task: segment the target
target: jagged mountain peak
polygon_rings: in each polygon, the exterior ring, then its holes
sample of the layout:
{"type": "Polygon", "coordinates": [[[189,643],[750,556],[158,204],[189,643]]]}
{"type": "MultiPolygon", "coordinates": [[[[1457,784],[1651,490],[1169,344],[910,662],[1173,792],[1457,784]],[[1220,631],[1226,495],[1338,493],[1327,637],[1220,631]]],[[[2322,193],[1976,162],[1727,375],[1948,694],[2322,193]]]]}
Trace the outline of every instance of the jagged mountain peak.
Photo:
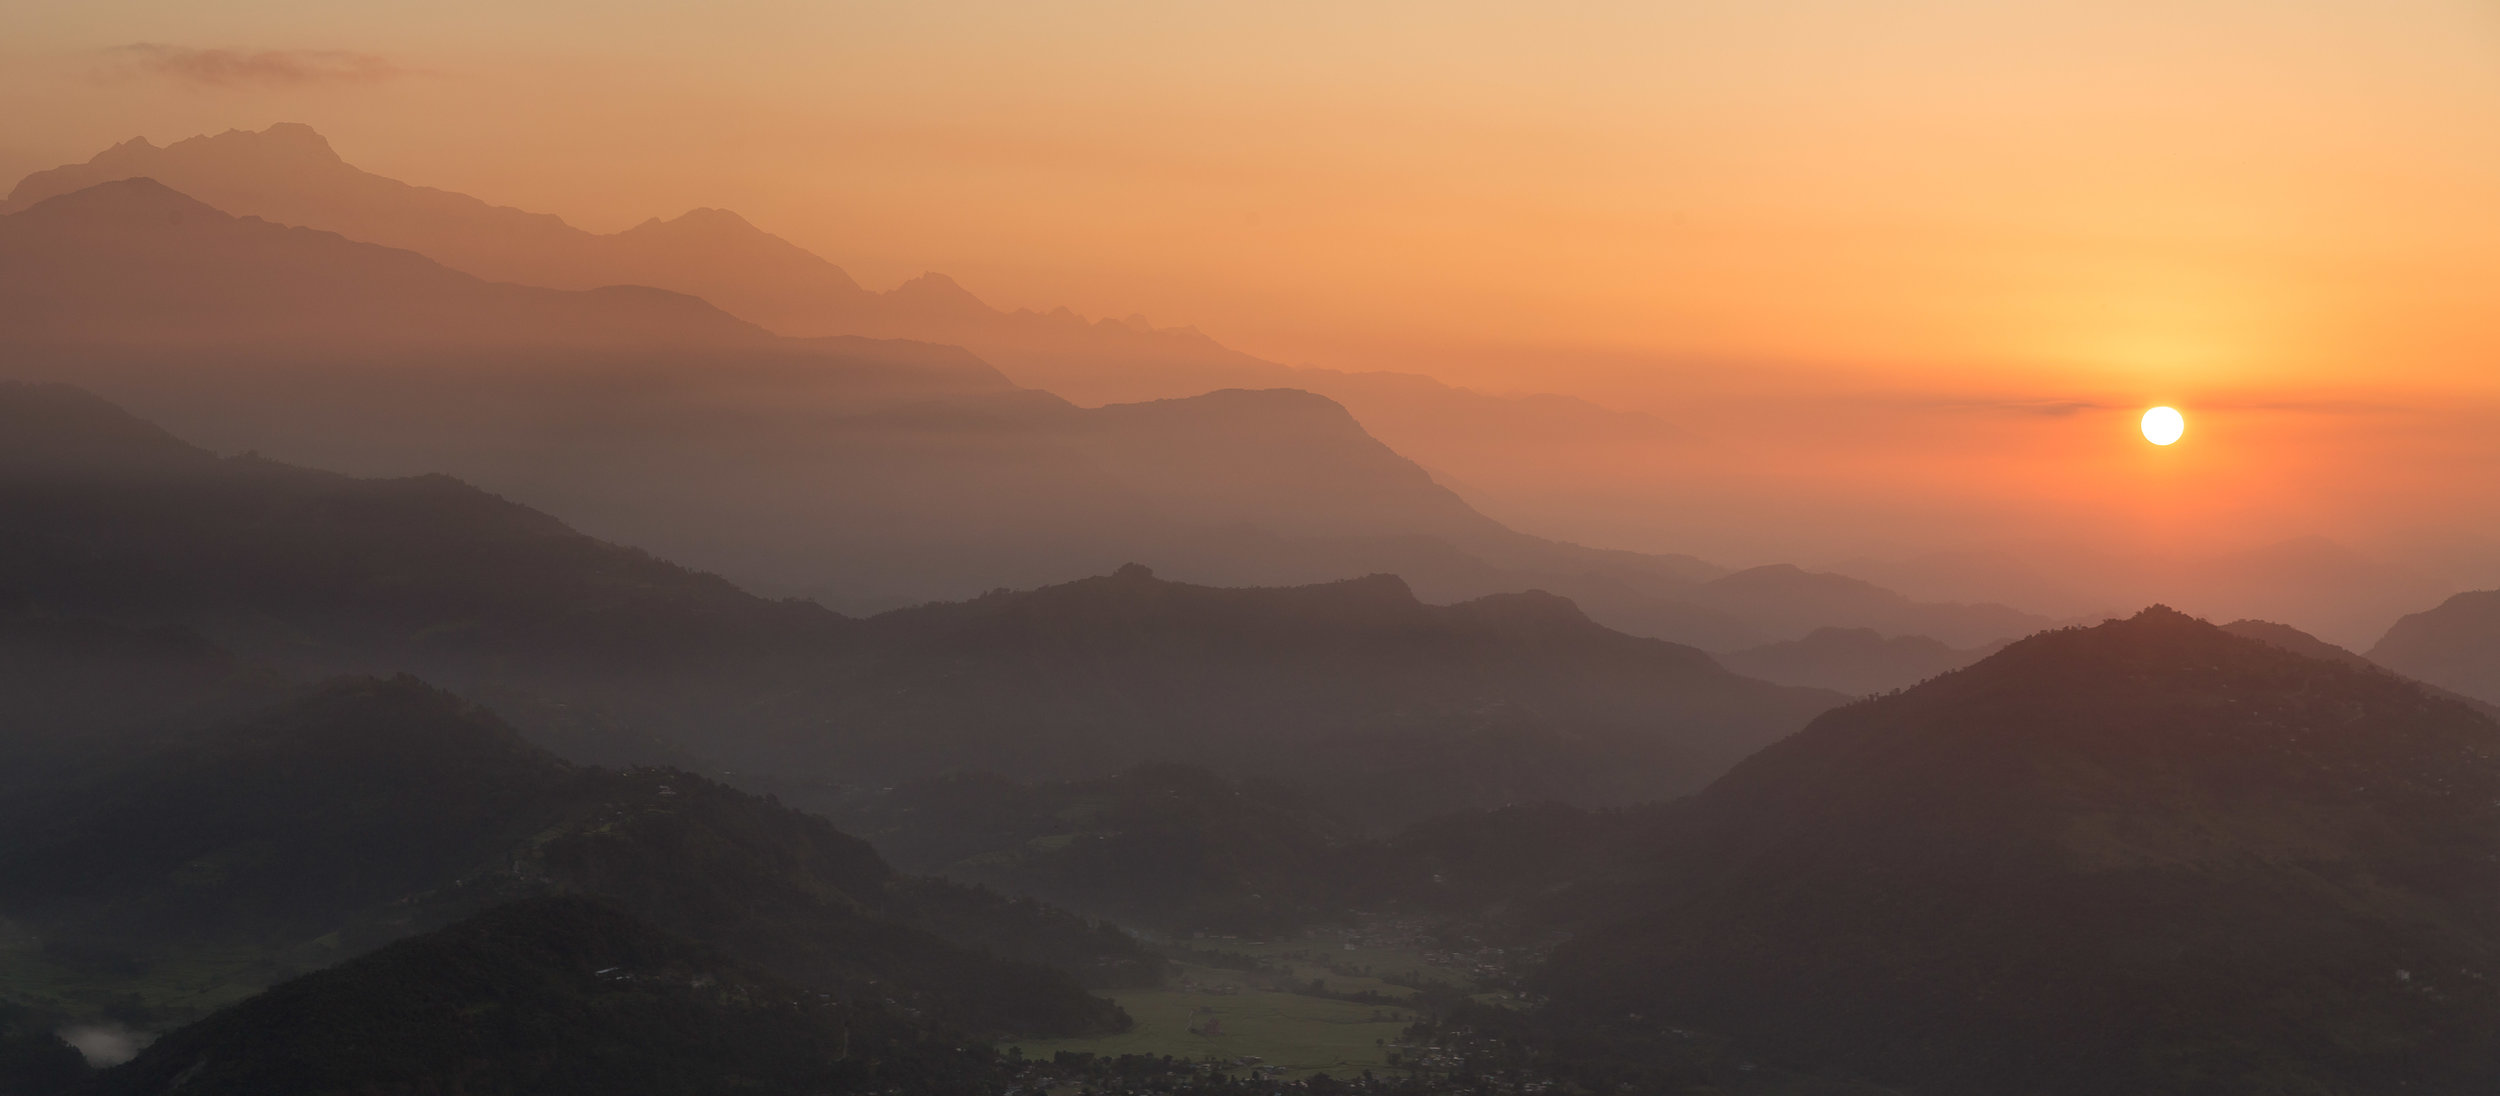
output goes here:
{"type": "Polygon", "coordinates": [[[957,314],[967,318],[988,316],[990,307],[950,276],[935,272],[925,272],[904,282],[882,295],[886,301],[898,307],[918,312],[957,314]]]}
{"type": "Polygon", "coordinates": [[[361,174],[344,162],[321,133],[301,123],[276,123],[261,131],[237,129],[185,138],[160,147],[144,137],[135,137],[109,148],[84,162],[31,173],[19,182],[0,206],[0,214],[26,208],[40,201],[106,181],[140,175],[159,175],[171,169],[194,169],[222,175],[265,177],[273,173],[310,173],[326,177],[342,172],[361,174]]]}
{"type": "Polygon", "coordinates": [[[656,235],[687,236],[764,236],[778,241],[778,237],[771,237],[743,216],[731,210],[712,207],[700,207],[671,218],[652,217],[618,235],[625,238],[656,235]]]}
{"type": "Polygon", "coordinates": [[[279,121],[257,132],[237,128],[212,136],[193,137],[177,144],[199,143],[250,146],[260,151],[279,154],[312,161],[340,164],[344,163],[325,136],[308,124],[279,121]]]}

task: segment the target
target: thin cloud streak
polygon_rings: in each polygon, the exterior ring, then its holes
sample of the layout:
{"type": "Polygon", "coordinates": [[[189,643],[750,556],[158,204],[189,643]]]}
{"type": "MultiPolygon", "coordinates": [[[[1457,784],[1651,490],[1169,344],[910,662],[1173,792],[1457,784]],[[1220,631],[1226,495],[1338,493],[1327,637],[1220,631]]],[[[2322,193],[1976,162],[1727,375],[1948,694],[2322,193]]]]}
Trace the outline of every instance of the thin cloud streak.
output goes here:
{"type": "Polygon", "coordinates": [[[134,43],[105,51],[120,64],[118,75],[152,76],[201,87],[224,88],[272,88],[332,84],[372,83],[404,75],[409,71],[380,55],[340,50],[252,50],[186,47],[155,43],[134,43]]]}
{"type": "MultiPolygon", "coordinates": [[[[1877,398],[1876,404],[1943,411],[1966,411],[2052,418],[2064,418],[2087,412],[2140,411],[2149,403],[2099,399],[1936,399],[1901,401],[1877,398]]],[[[2303,400],[2228,398],[2184,399],[2177,406],[2199,412],[2263,412],[2326,415],[2374,415],[2403,413],[2419,409],[2392,403],[2334,399],[2303,400]]]]}

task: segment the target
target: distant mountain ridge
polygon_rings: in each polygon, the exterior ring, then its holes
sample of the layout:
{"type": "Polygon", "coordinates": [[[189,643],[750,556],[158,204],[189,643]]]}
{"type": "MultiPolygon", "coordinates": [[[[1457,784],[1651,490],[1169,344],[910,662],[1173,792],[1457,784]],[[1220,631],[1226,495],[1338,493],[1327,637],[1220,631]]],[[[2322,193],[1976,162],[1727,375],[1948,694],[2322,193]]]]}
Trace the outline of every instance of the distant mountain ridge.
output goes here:
{"type": "Polygon", "coordinates": [[[1721,655],[1719,660],[1737,672],[1779,683],[1818,687],[1861,696],[1902,688],[1961,667],[1987,655],[1986,649],[1956,649],[1927,636],[1886,636],[1870,628],[1821,628],[1802,638],[1721,655]]]}
{"type": "Polygon", "coordinates": [[[1185,399],[1087,409],[1019,388],[956,348],[847,338],[798,340],[769,335],[686,298],[670,298],[703,322],[678,326],[662,308],[640,329],[598,319],[607,296],[488,284],[400,251],[220,213],[156,183],[125,180],[54,198],[0,219],[0,279],[50,305],[0,313],[8,372],[94,386],[222,450],[251,449],[359,473],[449,472],[548,509],[604,537],[638,544],[777,593],[805,593],[857,612],[1103,572],[1134,558],[1205,583],[1277,585],[1394,571],[1436,601],[1540,587],[1570,596],[1609,625],[1726,651],[1828,624],[1995,637],[2048,622],[2000,608],[1920,605],[1844,579],[1776,567],[1706,588],[1717,568],[1688,558],[1595,550],[1518,534],[1476,511],[1325,398],[1292,390],[1220,391],[1185,399]]]}
{"type": "Polygon", "coordinates": [[[2051,619],[2002,605],[1919,602],[1866,581],[1839,574],[1809,571],[1792,565],[1774,563],[1717,577],[1687,596],[1694,603],[1731,614],[1773,638],[1800,637],[1820,627],[1870,628],[1892,635],[1928,636],[1952,646],[1970,647],[2029,634],[2053,625],[2051,619]]]}
{"type": "Polygon", "coordinates": [[[2401,618],[2368,652],[2370,659],[2412,676],[2492,704],[2500,704],[2500,591],[2474,591],[2456,594],[2434,608],[2401,618]]]}
{"type": "Polygon", "coordinates": [[[0,319],[14,339],[25,342],[209,343],[266,340],[275,332],[315,345],[340,341],[586,345],[649,342],[680,346],[767,342],[771,335],[692,296],[627,286],[568,291],[484,282],[446,269],[415,253],[371,247],[331,233],[237,219],[149,178],[110,182],[46,200],[7,220],[0,275],[8,310],[0,319]],[[325,266],[351,264],[358,269],[347,278],[323,276],[325,266]],[[130,260],[133,247],[142,250],[144,266],[130,260]]]}
{"type": "Polygon", "coordinates": [[[1833,570],[1858,575],[1920,600],[2014,603],[2061,618],[2096,618],[2123,606],[2161,602],[2216,619],[2248,618],[2284,622],[2353,650],[2365,649],[2404,612],[2456,592],[2447,581],[2313,535],[2270,544],[2198,553],[2125,554],[2062,541],[1889,560],[1862,558],[1832,564],[1833,570]]]}
{"type": "Polygon", "coordinates": [[[1294,369],[1224,348],[1191,328],[1154,328],[1135,318],[1086,321],[1067,310],[1004,312],[989,307],[944,274],[926,273],[882,294],[864,289],[842,269],[724,210],[704,207],[604,236],[575,228],[555,216],[498,206],[465,195],[391,180],[347,165],[319,132],[301,124],[277,123],[260,132],[237,130],[185,139],[160,148],[137,137],[82,163],[35,172],[17,183],[0,206],[1,215],[98,184],[136,177],[152,177],[221,209],[414,251],[491,281],[577,290],[624,284],[660,287],[703,298],[755,323],[792,336],[855,335],[954,343],[1014,365],[1057,363],[1027,381],[1082,399],[1120,402],[1188,395],[1216,387],[1311,387],[1300,382],[1332,371],[1294,369]],[[1092,386],[1068,369],[1096,370],[1092,386]],[[1187,373],[1177,385],[1154,374],[1187,373]]]}
{"type": "Polygon", "coordinates": [[[785,796],[820,795],[825,784],[922,777],[975,763],[1058,777],[1102,776],[1151,760],[1194,761],[1235,774],[1302,775],[1367,805],[1381,821],[1523,798],[1622,803],[1693,787],[1841,698],[1737,677],[1697,649],[1604,628],[1559,595],[1521,592],[1433,606],[1393,575],[1296,587],[1219,588],[1165,581],[1139,566],[1105,577],[853,619],[808,603],[765,600],[717,578],[583,535],[548,516],[443,476],[371,481],[194,449],[89,394],[64,387],[0,386],[0,581],[27,612],[188,629],[240,654],[324,673],[411,673],[490,700],[536,737],[576,758],[619,762],[690,758],[787,781],[785,796]]]}
{"type": "Polygon", "coordinates": [[[883,293],[866,290],[840,268],[721,209],[699,209],[604,236],[574,228],[555,216],[498,206],[468,196],[373,175],[345,163],[319,133],[301,124],[280,123],[259,132],[237,130],[179,140],[161,148],[136,137],[85,162],[32,173],[0,201],[0,215],[93,185],[134,177],[151,177],[220,209],[413,251],[487,280],[577,290],[614,285],[646,285],[697,296],[776,332],[800,336],[853,335],[962,345],[1027,384],[1087,405],[1189,397],[1220,388],[1301,388],[1334,398],[1393,448],[1466,481],[1504,476],[1507,467],[1545,463],[1553,442],[1660,438],[1673,429],[1648,415],[1606,409],[1569,396],[1492,396],[1413,374],[1288,367],[1227,348],[1191,328],[1155,327],[1138,317],[1088,321],[1065,309],[1008,312],[990,307],[944,274],[924,274],[883,293]]]}

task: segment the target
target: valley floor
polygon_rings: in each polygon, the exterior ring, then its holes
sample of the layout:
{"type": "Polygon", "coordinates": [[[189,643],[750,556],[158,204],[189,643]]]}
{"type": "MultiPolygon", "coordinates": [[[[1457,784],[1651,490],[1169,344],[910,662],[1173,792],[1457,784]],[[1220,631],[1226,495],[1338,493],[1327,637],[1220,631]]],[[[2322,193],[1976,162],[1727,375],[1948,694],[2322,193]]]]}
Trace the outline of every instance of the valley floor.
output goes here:
{"type": "MultiPolygon", "coordinates": [[[[1234,1079],[1302,1082],[1323,1075],[1337,1081],[1401,1081],[1400,1091],[1438,1091],[1437,1087],[1405,1087],[1450,1073],[1462,1064],[1458,1049],[1435,1047],[1426,1020],[1434,1004],[1466,999],[1492,1004],[1513,1000],[1508,954],[1499,949],[1449,950],[1428,937],[1420,924],[1394,919],[1374,919],[1271,941],[1202,936],[1168,946],[1180,961],[1164,987],[1110,992],[1136,1022],[1132,1030],[1102,1038],[1020,1041],[1007,1047],[1035,1065],[1089,1055],[1104,1059],[1139,1056],[1214,1069],[1234,1079]]],[[[1189,1091],[1149,1086],[1143,1091],[1189,1091]]]]}

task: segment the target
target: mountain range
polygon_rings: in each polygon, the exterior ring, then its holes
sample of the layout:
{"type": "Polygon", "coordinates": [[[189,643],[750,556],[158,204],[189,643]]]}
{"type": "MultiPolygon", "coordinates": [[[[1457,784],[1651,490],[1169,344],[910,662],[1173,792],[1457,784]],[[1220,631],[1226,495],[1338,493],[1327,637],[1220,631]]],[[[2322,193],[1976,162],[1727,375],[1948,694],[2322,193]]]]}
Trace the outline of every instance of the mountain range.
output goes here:
{"type": "MultiPolygon", "coordinates": [[[[1012,379],[1082,405],[1181,399],[1218,389],[1299,388],[1334,400],[1369,434],[1493,512],[1519,519],[1574,509],[1557,485],[1588,483],[1596,470],[1656,460],[1679,433],[1659,420],[1555,395],[1489,396],[1413,374],[1287,367],[1232,350],[1187,328],[1157,328],[1136,317],[1087,321],[1066,310],[1001,312],[942,275],[927,274],[886,292],[867,291],[839,267],[720,209],[700,209],[603,236],[554,218],[374,175],[346,163],[319,133],[299,124],[181,139],[163,148],[137,138],[81,162],[29,175],[0,204],[0,213],[16,212],[99,184],[152,177],[221,210],[403,249],[492,282],[599,292],[574,311],[611,313],[625,332],[690,322],[684,301],[618,286],[650,286],[719,306],[705,310],[790,336],[870,336],[845,352],[855,358],[910,357],[892,339],[965,347],[1012,379]]],[[[2440,579],[2311,538],[2205,558],[2123,558],[2060,544],[1902,559],[1856,558],[1835,568],[1937,602],[2014,604],[2049,618],[2075,620],[2159,598],[2207,613],[2287,621],[2358,649],[2404,611],[2455,591],[2440,579]]],[[[1615,612],[1598,583],[1564,591],[1618,626],[1729,651],[1804,635],[1687,613],[1615,612]]],[[[899,578],[895,588],[860,594],[802,578],[790,587],[860,610],[968,591],[899,578]]],[[[441,459],[358,465],[347,452],[284,449],[241,436],[233,444],[182,421],[184,430],[224,448],[270,448],[325,466],[375,471],[451,468],[441,459]]],[[[1542,571],[1535,583],[1554,589],[1581,569],[1464,544],[1461,552],[1503,571],[1542,571]]],[[[604,533],[694,559],[696,546],[661,545],[651,529],[607,528],[590,509],[559,506],[552,495],[529,498],[604,533]]],[[[1814,626],[1873,627],[1890,635],[1927,634],[1959,647],[2014,637],[2020,630],[1965,639],[1884,622],[1831,616],[1814,626]]],[[[1150,561],[1167,573],[1231,582],[1225,566],[1193,571],[1185,548],[1150,561]]],[[[716,564],[756,584],[785,586],[794,576],[745,571],[764,562],[723,556],[716,564]]],[[[1117,558],[1096,558],[1087,566],[1011,576],[1014,583],[1052,581],[1113,566],[1117,558]]],[[[1358,573],[1338,566],[1318,575],[1269,568],[1256,581],[1296,581],[1358,573]]],[[[1521,588],[1464,576],[1470,593],[1521,588]]],[[[1589,504],[1616,511],[1645,504],[1627,496],[1589,504]]],[[[157,320],[122,321],[134,333],[157,320]]],[[[302,299],[326,299],[315,282],[302,299]]]]}
{"type": "Polygon", "coordinates": [[[2049,623],[2002,607],[1920,604],[1844,578],[1769,567],[1705,586],[1720,570],[1690,558],[1595,550],[1520,534],[1480,514],[1325,398],[1293,390],[1240,391],[1089,409],[1011,383],[959,349],[849,338],[785,339],[729,318],[698,300],[647,290],[557,291],[482,282],[400,250],[222,213],[148,180],[120,180],[48,199],[0,219],[0,282],[28,304],[0,317],[12,373],[93,387],[221,451],[250,450],[361,474],[447,471],[556,513],[599,536],[636,544],[777,594],[798,593],[856,612],[1100,572],[1141,557],[1167,573],[1222,584],[1280,584],[1391,571],[1437,602],[1543,587],[1623,629],[1724,651],[1833,624],[1981,643],[2049,623]]]}
{"type": "Polygon", "coordinates": [[[1472,505],[1442,462],[1655,437],[1666,426],[1556,397],[1494,398],[1414,377],[1288,369],[1146,321],[995,310],[939,274],[875,293],[824,260],[718,209],[607,234],[358,171],[305,126],[138,143],[21,182],[1,213],[0,515],[0,1093],[33,1096],[135,1093],[795,1092],[1246,1091],[1209,1057],[1064,1058],[1037,1073],[996,1041],[1145,1035],[1105,992],[1157,990],[1173,970],[1267,968],[1337,1006],[1392,1005],[1424,1019],[1372,1049],[1410,1075],[1292,1082],[1311,1093],[2456,1094],[2500,1087],[2500,592],[2463,593],[2393,623],[2365,656],[2344,645],[2445,588],[2318,540],[2203,560],[1954,557],[1867,568],[1919,597],[1848,575],[1590,548],[1521,533],[1472,505]],[[2285,607],[2328,637],[2265,618],[2216,625],[2162,605],[2101,621],[2105,594],[2184,579],[2220,603],[2285,607]],[[1283,937],[1343,920],[1346,952],[1417,953],[1418,970],[1353,992],[1295,970],[1370,970],[1308,941],[1201,945],[1196,933],[1283,937]],[[89,1069],[71,1022],[113,1022],[128,1063],[89,1069]],[[2062,622],[1963,591],[2066,589],[2062,622]]]}
{"type": "Polygon", "coordinates": [[[582,535],[549,517],[443,476],[363,480],[244,456],[219,458],[74,388],[1,386],[0,581],[29,619],[100,619],[127,627],[180,629],[220,648],[313,675],[414,673],[493,702],[539,740],[585,761],[694,763],[772,777],[792,796],[981,766],[1063,779],[1106,775],[1151,760],[1306,780],[1386,823],[1455,807],[1550,797],[1595,803],[1641,800],[1692,788],[1841,698],[1738,677],[1697,649],[1608,630],[1556,595],[1520,592],[1432,606],[1392,575],[1290,588],[1219,588],[1168,582],[1137,566],[1101,578],[851,619],[806,602],[765,600],[720,579],[582,535]]]}
{"type": "Polygon", "coordinates": [[[1416,374],[1287,367],[1227,348],[1189,327],[1155,327],[1139,317],[1086,320],[1066,309],[1004,311],[989,306],[944,274],[924,274],[885,292],[866,290],[841,268],[722,209],[697,209],[607,235],[583,231],[557,218],[378,176],[345,163],[321,134],[301,124],[277,124],[258,132],[236,130],[158,145],[134,138],[87,161],[31,174],[0,201],[2,214],[104,182],[148,176],[219,209],[416,252],[488,281],[577,290],[617,285],[650,286],[702,298],[743,319],[788,336],[854,335],[964,346],[1026,385],[1087,405],[1178,398],[1223,388],[1298,388],[1326,396],[1349,408],[1372,435],[1462,482],[1515,480],[1521,468],[1552,465],[1557,445],[1651,440],[1673,433],[1659,420],[1557,395],[1496,396],[1456,387],[1416,374]]]}

